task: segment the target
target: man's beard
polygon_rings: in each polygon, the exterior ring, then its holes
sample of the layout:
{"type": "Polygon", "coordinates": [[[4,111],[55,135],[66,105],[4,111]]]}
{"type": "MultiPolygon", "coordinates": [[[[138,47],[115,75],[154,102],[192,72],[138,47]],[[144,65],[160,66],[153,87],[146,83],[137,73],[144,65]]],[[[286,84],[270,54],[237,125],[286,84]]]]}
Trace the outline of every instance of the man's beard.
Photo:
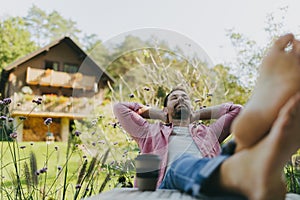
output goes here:
{"type": "Polygon", "coordinates": [[[185,107],[180,107],[182,108],[175,108],[174,112],[173,119],[178,119],[185,120],[189,118],[190,116],[190,111],[189,109],[185,107]]]}

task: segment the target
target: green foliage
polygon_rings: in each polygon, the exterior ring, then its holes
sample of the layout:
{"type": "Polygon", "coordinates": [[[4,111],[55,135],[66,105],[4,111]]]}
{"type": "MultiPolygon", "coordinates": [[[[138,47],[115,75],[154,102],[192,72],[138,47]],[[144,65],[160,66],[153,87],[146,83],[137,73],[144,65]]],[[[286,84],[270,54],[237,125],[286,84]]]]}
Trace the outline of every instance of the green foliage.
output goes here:
{"type": "Polygon", "coordinates": [[[126,73],[137,66],[139,64],[137,60],[136,59],[138,58],[143,60],[144,58],[143,51],[140,51],[141,48],[145,47],[146,43],[139,38],[134,36],[126,36],[124,40],[120,45],[113,48],[112,50],[113,52],[109,55],[107,59],[108,59],[108,67],[107,69],[110,74],[115,78],[119,78],[119,75],[122,75],[126,73]]]}
{"type": "Polygon", "coordinates": [[[111,88],[110,98],[114,101],[136,101],[153,106],[161,107],[165,96],[173,88],[179,85],[186,89],[194,102],[195,110],[201,106],[208,106],[223,103],[226,101],[232,101],[236,103],[244,104],[249,96],[248,89],[238,84],[238,78],[229,73],[229,68],[220,65],[212,68],[207,67],[206,64],[198,60],[191,62],[181,56],[169,51],[153,48],[151,49],[147,48],[145,49],[138,49],[122,56],[108,67],[114,69],[120,65],[119,60],[123,60],[123,57],[127,58],[131,56],[131,60],[136,60],[136,64],[131,64],[127,63],[127,72],[123,73],[119,72],[119,82],[116,83],[114,88],[111,88]]]}
{"type": "Polygon", "coordinates": [[[271,13],[266,16],[266,22],[264,30],[267,37],[267,43],[259,46],[259,43],[253,39],[250,38],[245,34],[237,32],[232,28],[227,30],[227,35],[230,40],[232,45],[236,52],[236,60],[231,62],[231,70],[235,74],[239,74],[239,80],[241,84],[250,88],[254,87],[256,79],[258,75],[258,71],[261,61],[265,54],[272,44],[275,39],[287,32],[285,25],[286,25],[285,17],[289,8],[283,7],[276,12],[271,13]]]}
{"type": "Polygon", "coordinates": [[[230,68],[222,65],[218,65],[214,67],[214,69],[222,81],[221,82],[223,83],[224,91],[225,101],[232,102],[243,105],[247,102],[251,94],[251,90],[250,89],[239,84],[239,78],[236,76],[230,73],[230,68]]]}
{"type": "MultiPolygon", "coordinates": [[[[136,156],[137,152],[136,144],[131,141],[124,133],[120,132],[120,127],[101,117],[98,121],[86,121],[83,127],[87,128],[85,132],[74,131],[69,137],[68,143],[51,143],[47,142],[35,143],[18,143],[16,129],[19,125],[14,126],[12,130],[4,134],[11,138],[11,142],[0,142],[0,199],[67,199],[71,198],[75,199],[84,198],[106,190],[113,187],[133,186],[132,181],[134,171],[132,159],[136,156]],[[102,136],[103,138],[98,137],[92,142],[83,143],[78,136],[90,135],[90,131],[95,131],[92,135],[102,136]],[[93,147],[101,147],[94,151],[89,145],[93,147]],[[14,135],[9,133],[15,133],[14,135]]],[[[4,99],[0,101],[1,110],[0,126],[2,127],[12,122],[9,109],[10,99],[4,99]]],[[[49,117],[44,123],[50,128],[52,120],[49,117]]],[[[7,129],[1,129],[1,133],[7,131],[7,129]]]]}
{"type": "Polygon", "coordinates": [[[0,73],[2,68],[19,58],[35,50],[36,49],[36,45],[30,40],[31,36],[29,32],[26,29],[25,22],[22,18],[18,17],[9,17],[9,18],[2,20],[0,20],[0,73]]]}
{"type": "MultiPolygon", "coordinates": [[[[49,13],[41,9],[34,5],[29,9],[29,10],[26,16],[23,18],[25,23],[26,28],[30,31],[30,36],[35,43],[40,47],[50,43],[50,42],[62,37],[67,36],[71,37],[74,40],[80,45],[82,45],[84,49],[88,52],[101,42],[95,34],[83,34],[82,31],[77,27],[77,23],[73,20],[64,18],[60,13],[54,10],[49,13]]],[[[96,51],[102,55],[106,51],[96,51]]],[[[104,50],[103,48],[100,50],[104,50]]]]}
{"type": "Polygon", "coordinates": [[[30,32],[32,37],[39,46],[44,45],[52,41],[67,35],[78,41],[78,35],[81,31],[76,28],[76,22],[63,18],[57,11],[53,11],[49,14],[44,11],[36,6],[34,4],[28,12],[27,16],[23,19],[26,21],[26,25],[30,32]]]}
{"type": "Polygon", "coordinates": [[[298,167],[294,166],[290,161],[285,167],[284,172],[285,172],[285,176],[287,187],[287,191],[290,192],[300,194],[300,169],[298,164],[298,167]]]}

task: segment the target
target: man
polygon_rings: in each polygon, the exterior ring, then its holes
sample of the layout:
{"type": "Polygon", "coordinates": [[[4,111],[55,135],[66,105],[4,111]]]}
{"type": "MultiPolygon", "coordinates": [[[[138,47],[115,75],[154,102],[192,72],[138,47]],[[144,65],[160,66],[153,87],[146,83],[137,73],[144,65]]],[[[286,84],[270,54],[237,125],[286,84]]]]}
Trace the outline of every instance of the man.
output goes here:
{"type": "Polygon", "coordinates": [[[199,159],[187,154],[176,160],[168,171],[160,188],[178,189],[196,196],[203,194],[212,194],[223,195],[227,193],[242,195],[246,197],[250,200],[283,200],[285,197],[286,189],[282,174],[285,164],[300,147],[300,78],[300,41],[296,40],[292,34],[288,34],[279,38],[274,44],[269,53],[263,60],[257,85],[251,98],[245,108],[233,124],[232,129],[241,132],[234,132],[235,140],[238,147],[233,155],[220,155],[211,159],[199,159]],[[290,50],[285,49],[290,45],[292,45],[290,50]],[[281,98],[273,101],[274,97],[281,98]],[[252,132],[254,128],[258,132],[252,132]]]}
{"type": "Polygon", "coordinates": [[[193,111],[191,101],[187,93],[183,88],[177,87],[172,90],[166,97],[164,101],[164,109],[162,110],[152,108],[136,103],[116,103],[114,106],[114,113],[121,125],[133,138],[138,143],[141,153],[151,153],[159,155],[161,159],[160,175],[159,176],[157,186],[159,186],[163,179],[168,166],[184,153],[190,153],[198,158],[207,157],[211,158],[221,153],[220,143],[230,134],[230,124],[240,111],[241,106],[230,103],[225,103],[217,106],[201,109],[197,111],[193,111]],[[207,119],[217,119],[214,123],[209,126],[197,123],[192,123],[201,120],[207,119]],[[158,119],[162,121],[158,123],[150,123],[145,119],[158,119]]]}

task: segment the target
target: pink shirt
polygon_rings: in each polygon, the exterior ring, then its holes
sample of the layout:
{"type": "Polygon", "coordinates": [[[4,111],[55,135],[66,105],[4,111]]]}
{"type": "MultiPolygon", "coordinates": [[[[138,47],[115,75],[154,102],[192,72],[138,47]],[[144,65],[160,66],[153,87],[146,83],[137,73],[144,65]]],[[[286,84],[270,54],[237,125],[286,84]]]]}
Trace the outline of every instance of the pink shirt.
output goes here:
{"type": "MultiPolygon", "coordinates": [[[[167,125],[161,122],[154,123],[150,123],[136,112],[143,106],[141,104],[129,102],[124,103],[116,103],[114,106],[114,113],[121,125],[132,137],[138,144],[141,153],[151,153],[159,155],[161,158],[161,164],[160,173],[157,185],[158,187],[160,185],[165,174],[168,158],[168,145],[169,137],[173,129],[172,123],[167,125]]],[[[201,124],[190,124],[189,129],[192,138],[197,146],[203,157],[213,157],[217,155],[222,151],[218,139],[221,134],[228,136],[230,133],[230,126],[233,120],[238,114],[242,107],[231,103],[223,103],[219,112],[218,119],[212,124],[208,126],[201,124]]]]}

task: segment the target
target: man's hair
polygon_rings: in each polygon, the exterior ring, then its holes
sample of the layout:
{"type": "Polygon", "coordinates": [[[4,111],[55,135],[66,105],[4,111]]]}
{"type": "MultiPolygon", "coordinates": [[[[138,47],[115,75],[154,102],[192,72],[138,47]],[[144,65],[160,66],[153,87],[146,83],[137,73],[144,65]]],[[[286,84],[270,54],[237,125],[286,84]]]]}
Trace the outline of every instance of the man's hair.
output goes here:
{"type": "Polygon", "coordinates": [[[168,99],[168,98],[171,94],[172,93],[175,91],[179,91],[178,90],[185,92],[186,94],[187,92],[183,87],[179,86],[178,86],[174,88],[166,95],[165,99],[164,97],[164,102],[163,106],[166,107],[167,107],[168,99]]]}

